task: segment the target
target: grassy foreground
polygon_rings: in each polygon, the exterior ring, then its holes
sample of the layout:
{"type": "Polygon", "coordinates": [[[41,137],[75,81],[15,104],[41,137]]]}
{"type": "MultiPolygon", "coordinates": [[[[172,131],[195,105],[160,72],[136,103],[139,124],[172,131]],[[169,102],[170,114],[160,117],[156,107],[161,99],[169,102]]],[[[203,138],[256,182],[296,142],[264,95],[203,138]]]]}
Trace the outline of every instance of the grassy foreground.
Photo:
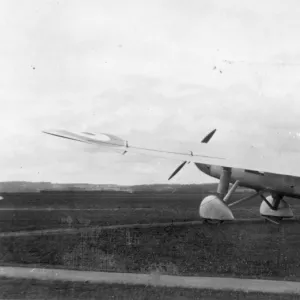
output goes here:
{"type": "MultiPolygon", "coordinates": [[[[287,222],[279,226],[263,222],[253,224],[249,223],[221,224],[221,226],[201,225],[194,226],[137,228],[133,229],[95,230],[87,234],[26,236],[0,238],[0,264],[13,265],[28,265],[85,270],[146,273],[156,270],[163,274],[179,275],[219,276],[281,279],[300,280],[300,222],[287,222]]],[[[10,194],[0,203],[0,230],[7,231],[48,228],[73,227],[88,227],[98,225],[104,225],[198,220],[198,208],[201,196],[197,194],[171,194],[166,193],[156,194],[146,193],[130,194],[120,193],[108,194],[96,192],[87,193],[10,194]],[[57,208],[66,210],[50,211],[19,211],[19,207],[28,208],[57,208]],[[3,206],[17,209],[9,211],[1,210],[3,206]],[[98,210],[103,208],[109,209],[104,211],[98,210]]],[[[247,218],[257,216],[261,200],[254,199],[235,208],[234,213],[236,217],[247,218]]],[[[293,200],[294,213],[300,212],[299,200],[293,200]]],[[[244,195],[235,195],[236,200],[244,195]]]]}
{"type": "Polygon", "coordinates": [[[6,299],[94,299],[122,299],[127,300],[131,299],[138,300],[142,299],[169,300],[177,300],[194,299],[211,300],[215,299],[230,300],[236,299],[243,300],[255,300],[259,299],[270,300],[290,300],[299,299],[299,295],[254,293],[226,291],[220,291],[204,290],[181,288],[156,287],[139,285],[139,286],[115,284],[103,284],[81,283],[70,282],[46,281],[12,279],[0,278],[0,297],[6,299]]]}
{"type": "Polygon", "coordinates": [[[61,234],[53,235],[6,237],[0,239],[0,264],[12,264],[33,265],[47,267],[100,271],[147,273],[158,270],[161,274],[177,275],[220,276],[239,277],[300,280],[300,223],[286,223],[279,226],[272,224],[257,223],[231,224],[227,223],[220,226],[207,225],[187,226],[174,226],[126,229],[96,230],[83,234],[65,235],[61,234]]]}

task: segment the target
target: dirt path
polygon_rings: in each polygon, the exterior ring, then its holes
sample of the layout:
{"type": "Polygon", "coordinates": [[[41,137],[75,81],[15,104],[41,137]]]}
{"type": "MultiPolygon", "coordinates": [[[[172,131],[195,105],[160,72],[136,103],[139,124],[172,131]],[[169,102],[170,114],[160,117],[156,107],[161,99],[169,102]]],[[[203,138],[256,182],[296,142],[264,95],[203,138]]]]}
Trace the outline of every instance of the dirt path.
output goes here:
{"type": "Polygon", "coordinates": [[[159,227],[180,226],[197,225],[202,224],[202,221],[194,221],[190,222],[183,222],[165,223],[131,224],[119,225],[97,226],[93,226],[77,228],[72,227],[70,228],[59,228],[53,229],[35,230],[8,232],[0,232],[0,237],[7,237],[30,236],[48,235],[53,234],[71,234],[82,233],[91,231],[96,230],[112,230],[124,228],[142,228],[159,227]]]}
{"type": "MultiPolygon", "coordinates": [[[[77,228],[72,227],[70,228],[60,228],[39,230],[35,230],[8,232],[0,232],[0,237],[8,237],[29,236],[35,236],[57,234],[70,234],[83,233],[95,230],[112,230],[124,228],[140,228],[163,227],[168,227],[172,226],[176,227],[181,226],[195,226],[203,224],[203,221],[189,221],[187,222],[159,223],[137,224],[112,225],[104,226],[93,226],[77,228]]],[[[265,222],[261,219],[241,219],[237,220],[230,221],[233,223],[241,223],[239,224],[246,223],[258,224],[265,222]]],[[[213,226],[219,226],[217,225],[210,225],[213,226]]]]}
{"type": "Polygon", "coordinates": [[[158,286],[177,287],[222,290],[230,290],[250,292],[255,292],[276,293],[281,294],[285,293],[292,294],[300,294],[300,282],[281,281],[261,280],[248,279],[228,278],[204,277],[171,276],[167,275],[151,274],[116,273],[79,271],[54,269],[44,269],[17,267],[0,267],[0,276],[12,278],[19,278],[47,280],[78,281],[100,283],[112,283],[135,284],[158,286]]]}

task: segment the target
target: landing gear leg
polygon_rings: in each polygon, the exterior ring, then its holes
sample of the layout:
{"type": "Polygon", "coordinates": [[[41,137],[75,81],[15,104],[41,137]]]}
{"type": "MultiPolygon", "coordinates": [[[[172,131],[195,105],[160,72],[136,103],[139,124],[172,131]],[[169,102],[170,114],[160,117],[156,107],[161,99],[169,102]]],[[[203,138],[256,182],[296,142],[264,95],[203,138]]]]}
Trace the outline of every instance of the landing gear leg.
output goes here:
{"type": "Polygon", "coordinates": [[[223,168],[222,172],[218,186],[217,190],[217,194],[218,194],[221,200],[223,200],[225,195],[227,194],[229,187],[230,180],[231,176],[231,169],[229,168],[223,168]]]}

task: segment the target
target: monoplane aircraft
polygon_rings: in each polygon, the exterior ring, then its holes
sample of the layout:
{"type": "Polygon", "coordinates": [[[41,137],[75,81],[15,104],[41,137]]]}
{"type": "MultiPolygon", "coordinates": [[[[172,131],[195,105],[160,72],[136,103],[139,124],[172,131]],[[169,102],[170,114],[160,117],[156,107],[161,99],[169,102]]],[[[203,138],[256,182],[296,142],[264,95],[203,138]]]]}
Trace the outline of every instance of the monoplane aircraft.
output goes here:
{"type": "Polygon", "coordinates": [[[177,160],[182,162],[169,178],[170,179],[178,173],[186,163],[193,162],[199,170],[210,176],[219,179],[218,187],[215,194],[207,196],[201,201],[199,209],[199,215],[207,222],[222,222],[226,220],[233,220],[234,216],[230,208],[237,204],[251,199],[257,196],[262,197],[262,202],[260,206],[260,214],[265,218],[276,223],[284,218],[291,218],[294,216],[291,208],[287,202],[283,199],[286,196],[296,198],[300,198],[300,174],[298,165],[300,158],[298,154],[294,155],[283,152],[266,151],[258,148],[252,147],[243,148],[237,147],[234,151],[225,147],[217,147],[209,142],[216,130],[209,133],[193,151],[185,151],[181,152],[170,149],[155,149],[151,147],[145,147],[133,145],[128,141],[110,134],[97,134],[86,132],[77,133],[64,130],[49,130],[42,132],[58,137],[70,140],[93,145],[107,151],[111,151],[120,153],[124,155],[128,153],[137,153],[177,160]],[[254,190],[253,194],[234,202],[230,202],[231,196],[238,187],[246,187],[254,190]]]}

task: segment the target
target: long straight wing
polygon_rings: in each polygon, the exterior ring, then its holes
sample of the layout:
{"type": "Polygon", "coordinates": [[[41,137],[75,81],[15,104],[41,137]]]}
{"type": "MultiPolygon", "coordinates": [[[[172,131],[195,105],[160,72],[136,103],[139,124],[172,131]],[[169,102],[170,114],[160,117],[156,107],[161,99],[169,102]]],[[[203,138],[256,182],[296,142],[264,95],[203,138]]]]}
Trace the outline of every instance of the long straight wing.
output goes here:
{"type": "Polygon", "coordinates": [[[222,148],[207,144],[199,143],[198,147],[193,151],[186,151],[181,152],[170,149],[157,149],[132,145],[129,142],[111,134],[95,134],[87,132],[76,133],[64,130],[49,130],[43,132],[47,134],[66,139],[96,146],[103,150],[121,153],[135,153],[159,157],[181,161],[188,161],[233,168],[245,169],[267,173],[271,173],[294,176],[300,175],[300,171],[298,165],[300,162],[300,154],[289,154],[260,151],[250,148],[236,149],[222,148]]]}

